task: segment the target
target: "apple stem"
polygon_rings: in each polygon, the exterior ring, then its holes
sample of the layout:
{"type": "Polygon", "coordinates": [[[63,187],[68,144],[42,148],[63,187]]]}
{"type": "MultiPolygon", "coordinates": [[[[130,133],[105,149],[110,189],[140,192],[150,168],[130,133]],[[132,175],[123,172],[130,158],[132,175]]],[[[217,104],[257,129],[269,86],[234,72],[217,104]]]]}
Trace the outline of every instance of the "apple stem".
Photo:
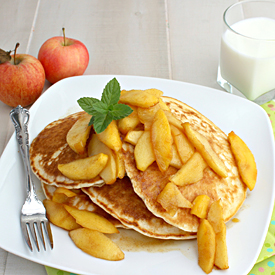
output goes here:
{"type": "Polygon", "coordinates": [[[64,39],[64,46],[66,46],[66,42],[65,33],[65,28],[63,26],[62,30],[64,39]]]}
{"type": "Polygon", "coordinates": [[[20,45],[21,44],[17,42],[14,50],[14,65],[16,65],[16,53],[17,49],[20,45]]]}

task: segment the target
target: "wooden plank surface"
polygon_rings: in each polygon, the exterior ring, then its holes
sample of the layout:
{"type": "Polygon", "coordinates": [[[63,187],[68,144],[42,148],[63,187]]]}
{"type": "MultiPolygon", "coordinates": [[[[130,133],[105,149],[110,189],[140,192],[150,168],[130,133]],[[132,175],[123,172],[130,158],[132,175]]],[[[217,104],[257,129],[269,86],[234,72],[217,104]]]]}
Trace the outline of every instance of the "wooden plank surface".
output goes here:
{"type": "MultiPolygon", "coordinates": [[[[30,54],[37,57],[39,49],[43,42],[53,36],[62,35],[61,28],[66,27],[66,36],[78,39],[86,45],[90,54],[90,62],[85,74],[116,74],[135,75],[174,79],[220,89],[216,81],[216,74],[218,65],[220,36],[222,29],[222,14],[225,8],[236,1],[230,0],[214,0],[208,1],[194,0],[190,1],[174,0],[103,0],[99,1],[93,0],[16,0],[10,1],[0,0],[0,48],[7,50],[13,49],[16,42],[20,42],[19,52],[30,54]]],[[[46,275],[44,267],[21,258],[0,249],[0,275],[46,275]]],[[[13,130],[9,117],[10,108],[0,101],[0,156],[13,132],[13,130]]],[[[50,86],[46,83],[44,91],[50,86]]]]}
{"type": "MultiPolygon", "coordinates": [[[[18,52],[22,53],[26,52],[29,40],[33,22],[35,12],[37,4],[37,0],[23,0],[5,1],[1,0],[0,3],[1,8],[0,11],[0,48],[7,51],[14,49],[16,43],[19,42],[20,46],[18,52]]],[[[13,129],[11,129],[11,124],[9,120],[9,111],[12,109],[0,101],[0,156],[11,135],[13,129]]]]}
{"type": "Polygon", "coordinates": [[[191,1],[168,1],[168,10],[169,30],[171,61],[172,79],[193,83],[218,89],[220,88],[216,81],[217,71],[219,60],[220,39],[222,32],[222,19],[224,10],[230,5],[236,2],[235,0],[213,0],[209,1],[193,0],[191,1]]]}
{"type": "Polygon", "coordinates": [[[43,0],[40,4],[29,53],[36,56],[40,47],[44,41],[53,36],[62,35],[61,28],[65,27],[67,36],[80,40],[85,44],[90,53],[90,62],[85,74],[119,74],[152,76],[166,78],[168,77],[165,19],[164,1],[153,0],[149,1],[145,0],[133,1],[124,0],[118,1],[103,0],[101,1],[79,0],[77,2],[64,0],[56,1],[52,1],[50,7],[47,0],[43,0]]]}

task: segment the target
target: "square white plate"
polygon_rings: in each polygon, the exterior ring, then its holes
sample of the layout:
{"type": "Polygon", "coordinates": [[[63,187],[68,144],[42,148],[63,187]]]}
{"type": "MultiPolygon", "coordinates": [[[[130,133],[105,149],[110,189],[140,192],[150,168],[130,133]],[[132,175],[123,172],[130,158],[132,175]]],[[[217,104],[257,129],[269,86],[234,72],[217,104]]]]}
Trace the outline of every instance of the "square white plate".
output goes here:
{"type": "MultiPolygon", "coordinates": [[[[84,76],[65,79],[51,86],[34,104],[30,110],[31,117],[29,126],[30,142],[46,125],[55,120],[77,110],[77,99],[87,96],[100,98],[103,89],[109,80],[116,77],[120,84],[122,89],[138,89],[157,88],[163,91],[164,95],[176,98],[196,109],[210,119],[227,134],[232,130],[245,141],[255,156],[258,170],[258,175],[256,187],[252,192],[248,191],[248,196],[243,206],[236,216],[241,221],[237,223],[229,222],[227,226],[227,239],[229,258],[229,269],[225,271],[213,270],[212,274],[247,274],[253,266],[263,245],[272,212],[274,200],[274,143],[272,129],[268,116],[261,107],[245,99],[218,90],[191,84],[169,80],[144,77],[103,75],[101,76],[84,76]]],[[[13,135],[2,156],[0,162],[0,247],[19,256],[41,264],[80,274],[125,274],[129,275],[140,274],[204,274],[197,262],[196,240],[180,242],[180,250],[176,251],[158,252],[152,253],[144,251],[134,252],[125,252],[125,259],[118,262],[111,262],[94,258],[80,251],[71,241],[67,232],[52,225],[55,246],[53,251],[30,252],[21,233],[19,219],[20,210],[25,198],[25,180],[22,162],[15,139],[13,135]]],[[[37,187],[38,196],[44,198],[37,178],[33,177],[37,187]]]]}

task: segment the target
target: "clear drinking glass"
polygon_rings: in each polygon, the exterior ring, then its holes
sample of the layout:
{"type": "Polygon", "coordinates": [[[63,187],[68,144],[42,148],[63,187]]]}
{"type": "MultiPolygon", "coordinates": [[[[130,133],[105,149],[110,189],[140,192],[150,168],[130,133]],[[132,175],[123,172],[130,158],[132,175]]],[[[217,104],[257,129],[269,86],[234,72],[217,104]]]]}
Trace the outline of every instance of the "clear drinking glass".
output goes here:
{"type": "Polygon", "coordinates": [[[262,104],[274,98],[275,94],[275,1],[268,1],[250,0],[236,3],[225,10],[223,17],[223,24],[224,28],[221,41],[220,56],[220,62],[218,72],[217,81],[222,88],[231,93],[235,93],[236,90],[242,93],[246,98],[259,104],[262,104]]]}

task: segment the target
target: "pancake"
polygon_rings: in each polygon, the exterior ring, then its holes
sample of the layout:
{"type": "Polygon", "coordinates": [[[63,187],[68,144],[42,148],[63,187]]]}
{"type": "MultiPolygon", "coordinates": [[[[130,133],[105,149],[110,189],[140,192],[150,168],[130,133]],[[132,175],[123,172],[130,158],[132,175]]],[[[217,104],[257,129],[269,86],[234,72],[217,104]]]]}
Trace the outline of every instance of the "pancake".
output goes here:
{"type": "Polygon", "coordinates": [[[82,188],[83,192],[89,196],[91,200],[117,219],[127,227],[133,229],[138,232],[149,237],[152,237],[162,239],[195,239],[197,234],[186,232],[168,224],[162,219],[155,217],[146,207],[142,200],[136,194],[128,177],[124,177],[123,179],[118,179],[113,185],[105,185],[101,187],[82,188]]]}
{"type": "Polygon", "coordinates": [[[104,184],[104,182],[99,176],[93,179],[87,180],[72,180],[64,176],[58,169],[58,164],[64,164],[78,159],[88,157],[85,155],[80,155],[74,152],[69,146],[66,141],[66,136],[71,127],[84,112],[79,112],[55,121],[44,128],[32,142],[30,148],[30,157],[31,167],[34,173],[39,179],[42,182],[49,185],[53,185],[59,187],[64,187],[69,189],[73,189],[92,186],[100,186],[104,184]]]}
{"type": "MultiPolygon", "coordinates": [[[[163,100],[171,110],[175,117],[184,122],[189,122],[193,129],[205,136],[213,149],[224,163],[228,174],[228,178],[222,178],[212,171],[209,167],[205,168],[203,178],[199,181],[193,184],[182,187],[178,187],[183,196],[191,202],[199,195],[205,194],[210,197],[210,203],[216,200],[220,199],[223,207],[224,220],[226,222],[232,218],[241,206],[246,197],[246,192],[247,188],[240,178],[236,164],[229,145],[227,135],[220,130],[216,125],[196,110],[185,104],[175,99],[168,97],[162,97],[163,100]]],[[[169,176],[175,173],[178,170],[170,166],[166,172],[162,173],[158,168],[155,162],[143,172],[136,168],[134,156],[134,148],[131,144],[124,142],[123,147],[124,160],[127,174],[131,181],[135,192],[144,202],[146,206],[155,216],[163,218],[166,222],[185,231],[196,232],[199,224],[199,219],[190,213],[190,209],[184,208],[179,208],[175,216],[170,216],[157,201],[157,197],[162,190],[169,181],[169,176]]]]}
{"type": "MultiPolygon", "coordinates": [[[[68,205],[76,208],[80,210],[86,210],[95,213],[104,217],[111,222],[117,227],[120,228],[126,228],[124,229],[128,228],[124,225],[118,220],[106,212],[101,208],[92,202],[88,196],[79,189],[75,189],[77,190],[71,190],[76,192],[76,196],[71,197],[66,201],[66,205],[68,205]]],[[[42,189],[47,199],[52,200],[53,194],[57,187],[41,183],[42,189]]]]}

